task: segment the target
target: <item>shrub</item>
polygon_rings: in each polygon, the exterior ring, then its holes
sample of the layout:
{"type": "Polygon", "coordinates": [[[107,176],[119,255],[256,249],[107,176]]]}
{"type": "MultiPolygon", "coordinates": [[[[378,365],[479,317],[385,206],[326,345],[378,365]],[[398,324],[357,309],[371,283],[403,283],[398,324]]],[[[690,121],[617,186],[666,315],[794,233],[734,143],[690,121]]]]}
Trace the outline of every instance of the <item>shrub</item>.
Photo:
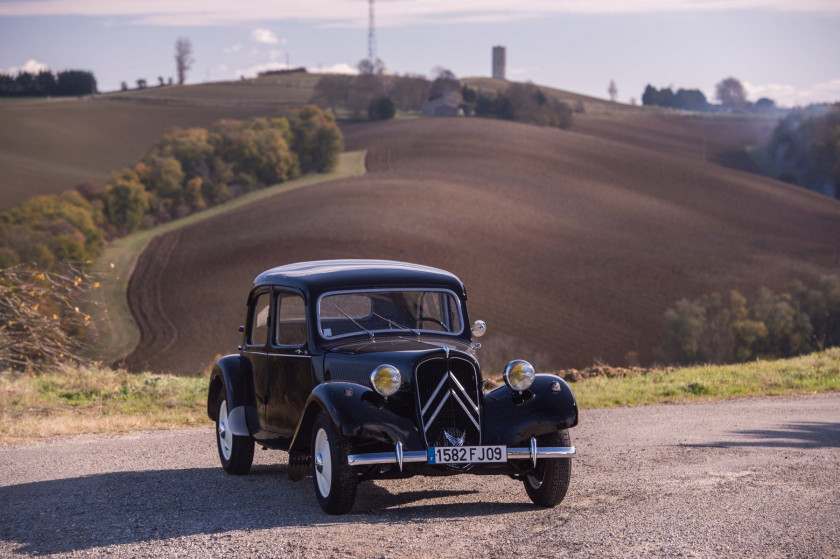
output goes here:
{"type": "Polygon", "coordinates": [[[106,184],[102,197],[104,213],[108,221],[115,231],[121,234],[127,234],[137,229],[140,225],[144,215],[151,207],[151,198],[135,171],[131,169],[125,169],[114,174],[106,184]]]}
{"type": "Polygon", "coordinates": [[[388,120],[393,118],[396,113],[396,108],[394,103],[390,97],[386,95],[382,95],[373,99],[368,106],[368,115],[371,120],[388,120]]]}
{"type": "Polygon", "coordinates": [[[731,291],[728,302],[718,294],[707,295],[692,301],[683,298],[664,314],[666,337],[660,352],[667,361],[687,364],[699,362],[716,363],[748,360],[757,357],[773,358],[794,356],[814,350],[840,345],[840,277],[828,276],[821,279],[819,289],[808,289],[800,282],[794,281],[789,292],[775,294],[765,288],[760,288],[752,305],[737,291],[731,291]]]}
{"type": "Polygon", "coordinates": [[[314,171],[323,173],[332,170],[337,163],[339,154],[343,149],[343,137],[337,125],[333,116],[312,105],[308,105],[292,111],[288,116],[288,120],[293,138],[291,145],[300,162],[300,168],[303,173],[314,171]]]}

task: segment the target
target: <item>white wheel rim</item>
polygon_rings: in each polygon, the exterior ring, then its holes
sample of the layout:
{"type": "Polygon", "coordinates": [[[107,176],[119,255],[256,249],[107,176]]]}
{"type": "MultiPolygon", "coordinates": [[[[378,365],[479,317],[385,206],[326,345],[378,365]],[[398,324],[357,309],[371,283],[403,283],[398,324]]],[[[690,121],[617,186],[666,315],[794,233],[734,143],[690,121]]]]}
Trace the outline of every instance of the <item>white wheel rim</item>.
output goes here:
{"type": "Polygon", "coordinates": [[[220,406],[218,424],[218,437],[219,445],[222,455],[225,460],[229,460],[231,456],[232,443],[233,437],[228,425],[228,415],[226,403],[224,399],[220,406]]]}
{"type": "Polygon", "coordinates": [[[538,489],[542,486],[542,481],[532,474],[527,474],[526,479],[530,486],[534,489],[538,489]]]}
{"type": "Polygon", "coordinates": [[[328,436],[326,432],[323,428],[319,428],[315,440],[315,445],[313,458],[316,462],[315,475],[319,490],[323,497],[328,497],[331,489],[332,469],[330,448],[328,436]],[[320,456],[320,469],[317,463],[320,456]]]}

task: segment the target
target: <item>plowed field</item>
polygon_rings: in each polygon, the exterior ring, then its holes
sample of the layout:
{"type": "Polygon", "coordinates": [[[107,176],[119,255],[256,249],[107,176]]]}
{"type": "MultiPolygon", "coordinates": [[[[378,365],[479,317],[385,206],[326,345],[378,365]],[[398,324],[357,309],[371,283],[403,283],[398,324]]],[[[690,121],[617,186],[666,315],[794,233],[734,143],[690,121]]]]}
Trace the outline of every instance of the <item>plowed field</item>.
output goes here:
{"type": "Polygon", "coordinates": [[[663,310],[680,298],[736,288],[751,296],[760,284],[779,289],[795,278],[811,281],[825,273],[840,273],[840,203],[798,188],[713,163],[740,152],[744,138],[732,132],[735,125],[656,119],[647,124],[630,119],[577,121],[572,132],[481,119],[426,119],[346,126],[347,149],[368,149],[368,175],[297,190],[180,230],[177,239],[161,237],[141,255],[130,285],[130,305],[141,320],[142,342],[126,362],[130,367],[188,373],[205,368],[217,354],[236,350],[246,294],[254,277],[265,268],[302,260],[356,257],[412,261],[448,269],[461,277],[469,291],[471,317],[489,322],[482,355],[496,362],[518,357],[532,358],[544,367],[580,367],[598,359],[622,365],[628,352],[637,351],[643,363],[653,360],[653,347],[661,342],[663,310]]]}

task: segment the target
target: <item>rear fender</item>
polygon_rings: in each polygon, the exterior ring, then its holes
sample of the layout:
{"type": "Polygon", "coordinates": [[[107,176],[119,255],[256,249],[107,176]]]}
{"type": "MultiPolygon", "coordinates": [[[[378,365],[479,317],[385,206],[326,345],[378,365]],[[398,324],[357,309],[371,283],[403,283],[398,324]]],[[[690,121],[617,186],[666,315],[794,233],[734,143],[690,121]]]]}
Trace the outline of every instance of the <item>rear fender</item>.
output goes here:
{"type": "Polygon", "coordinates": [[[337,381],[317,385],[308,398],[305,411],[297,427],[290,449],[305,452],[309,450],[312,427],[318,414],[323,412],[330,422],[334,430],[343,436],[382,442],[391,445],[401,442],[406,448],[420,450],[425,448],[414,422],[388,409],[388,402],[369,387],[354,383],[337,381]]]}
{"type": "Polygon", "coordinates": [[[568,384],[562,379],[554,375],[539,374],[530,388],[521,394],[505,385],[500,386],[485,395],[484,432],[484,444],[492,444],[514,446],[537,436],[576,426],[578,422],[578,410],[574,395],[568,384]],[[559,391],[554,391],[551,386],[556,381],[559,385],[559,391]]]}
{"type": "Polygon", "coordinates": [[[215,364],[211,373],[207,405],[208,416],[213,420],[217,420],[216,402],[223,389],[226,396],[228,409],[228,427],[235,436],[249,436],[259,430],[259,420],[254,388],[253,374],[250,360],[246,357],[238,354],[232,354],[220,358],[215,364]]]}

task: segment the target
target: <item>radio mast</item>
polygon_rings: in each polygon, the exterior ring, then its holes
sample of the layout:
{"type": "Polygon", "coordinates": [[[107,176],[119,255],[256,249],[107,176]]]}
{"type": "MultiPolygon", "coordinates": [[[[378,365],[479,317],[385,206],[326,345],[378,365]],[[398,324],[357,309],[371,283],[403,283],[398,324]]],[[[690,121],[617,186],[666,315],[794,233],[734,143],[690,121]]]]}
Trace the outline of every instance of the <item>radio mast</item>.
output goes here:
{"type": "Polygon", "coordinates": [[[369,0],[369,22],[368,45],[368,60],[370,61],[372,68],[376,63],[377,58],[376,47],[375,29],[374,10],[374,0],[369,0]]]}

